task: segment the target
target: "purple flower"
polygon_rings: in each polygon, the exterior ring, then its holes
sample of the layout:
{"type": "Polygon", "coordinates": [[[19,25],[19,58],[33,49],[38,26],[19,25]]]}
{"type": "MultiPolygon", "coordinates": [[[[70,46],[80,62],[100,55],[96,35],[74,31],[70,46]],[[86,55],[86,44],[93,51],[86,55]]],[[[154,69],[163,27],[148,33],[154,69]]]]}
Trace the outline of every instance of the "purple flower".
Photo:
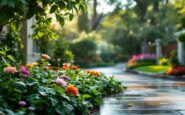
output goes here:
{"type": "Polygon", "coordinates": [[[67,84],[63,79],[57,78],[56,81],[56,83],[62,86],[63,87],[67,85],[67,84]]]}
{"type": "Polygon", "coordinates": [[[23,74],[22,77],[25,78],[29,76],[30,74],[29,70],[27,70],[27,68],[23,66],[21,67],[20,67],[19,71],[23,74]]]}
{"type": "Polygon", "coordinates": [[[26,106],[27,103],[24,101],[20,101],[17,103],[21,106],[26,106]]]}
{"type": "Polygon", "coordinates": [[[66,75],[63,75],[59,77],[66,80],[71,80],[69,79],[71,78],[66,75]]]}
{"type": "Polygon", "coordinates": [[[34,111],[35,109],[35,108],[31,106],[27,108],[29,109],[27,110],[34,111]]]}

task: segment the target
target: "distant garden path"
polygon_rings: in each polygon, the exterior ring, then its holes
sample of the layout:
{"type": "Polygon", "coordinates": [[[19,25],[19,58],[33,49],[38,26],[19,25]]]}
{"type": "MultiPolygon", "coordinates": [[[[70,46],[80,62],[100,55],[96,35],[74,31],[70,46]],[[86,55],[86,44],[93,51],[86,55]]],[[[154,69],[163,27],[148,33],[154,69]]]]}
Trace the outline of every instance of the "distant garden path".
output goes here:
{"type": "Polygon", "coordinates": [[[157,114],[162,115],[184,115],[185,113],[185,82],[183,81],[175,81],[164,79],[156,78],[148,76],[137,75],[126,73],[122,71],[124,66],[124,64],[119,64],[113,67],[97,68],[95,68],[95,69],[104,73],[108,75],[113,75],[125,85],[128,86],[127,90],[120,94],[105,98],[104,100],[104,104],[100,107],[100,115],[130,115],[128,114],[135,115],[146,115],[144,114],[151,115],[157,114]]]}

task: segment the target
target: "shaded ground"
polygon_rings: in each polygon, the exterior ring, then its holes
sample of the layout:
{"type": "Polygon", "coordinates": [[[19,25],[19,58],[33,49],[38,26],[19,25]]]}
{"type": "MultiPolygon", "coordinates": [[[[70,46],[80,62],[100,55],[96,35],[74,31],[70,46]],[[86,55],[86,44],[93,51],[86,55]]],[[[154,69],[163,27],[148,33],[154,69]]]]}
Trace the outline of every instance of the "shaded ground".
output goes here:
{"type": "Polygon", "coordinates": [[[101,106],[100,111],[100,115],[157,115],[155,114],[162,115],[185,115],[185,82],[181,81],[175,81],[164,79],[156,78],[148,76],[138,75],[127,73],[126,73],[122,71],[124,66],[123,64],[119,64],[113,67],[99,68],[95,68],[95,69],[104,73],[107,75],[115,75],[116,79],[120,80],[123,84],[123,85],[128,86],[127,90],[121,93],[104,99],[104,104],[101,106]]]}

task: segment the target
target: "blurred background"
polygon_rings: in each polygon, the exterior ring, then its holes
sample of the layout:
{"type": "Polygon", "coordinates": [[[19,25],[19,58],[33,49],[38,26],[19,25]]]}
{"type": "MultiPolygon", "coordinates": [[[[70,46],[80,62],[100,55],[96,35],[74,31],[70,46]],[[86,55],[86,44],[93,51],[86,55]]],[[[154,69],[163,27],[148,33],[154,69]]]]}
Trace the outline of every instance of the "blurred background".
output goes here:
{"type": "MultiPolygon", "coordinates": [[[[61,65],[65,62],[74,63],[82,67],[108,66],[120,62],[124,62],[128,60],[132,55],[136,54],[155,53],[155,39],[162,39],[161,45],[164,58],[170,56],[170,52],[174,52],[177,48],[177,43],[176,36],[182,33],[185,27],[185,0],[88,0],[88,8],[87,12],[80,12],[76,13],[72,22],[68,21],[62,29],[57,22],[53,20],[51,25],[47,28],[51,28],[51,32],[57,32],[50,37],[43,35],[40,40],[34,39],[34,51],[47,54],[54,58],[51,59],[51,63],[55,65],[61,65]]],[[[17,60],[20,60],[22,56],[21,51],[22,46],[21,40],[16,38],[14,34],[10,31],[3,35],[0,40],[0,45],[1,47],[5,46],[9,47],[12,55],[14,55],[17,60]]]]}

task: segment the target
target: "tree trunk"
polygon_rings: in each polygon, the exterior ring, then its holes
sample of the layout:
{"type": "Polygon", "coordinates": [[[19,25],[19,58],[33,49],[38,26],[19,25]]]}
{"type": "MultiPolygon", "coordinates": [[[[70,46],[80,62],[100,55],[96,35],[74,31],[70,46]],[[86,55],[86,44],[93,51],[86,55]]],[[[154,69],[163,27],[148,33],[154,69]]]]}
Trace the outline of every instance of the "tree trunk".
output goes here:
{"type": "Polygon", "coordinates": [[[135,0],[135,2],[136,2],[138,7],[141,12],[140,14],[141,16],[141,21],[144,21],[145,19],[145,17],[148,5],[145,1],[139,0],[135,0]]]}
{"type": "Polygon", "coordinates": [[[92,30],[94,30],[94,26],[96,22],[97,18],[97,4],[98,6],[97,0],[93,0],[93,11],[92,24],[92,30]]]}
{"type": "Polygon", "coordinates": [[[154,0],[153,5],[153,11],[156,12],[159,10],[159,0],[154,0]]]}

